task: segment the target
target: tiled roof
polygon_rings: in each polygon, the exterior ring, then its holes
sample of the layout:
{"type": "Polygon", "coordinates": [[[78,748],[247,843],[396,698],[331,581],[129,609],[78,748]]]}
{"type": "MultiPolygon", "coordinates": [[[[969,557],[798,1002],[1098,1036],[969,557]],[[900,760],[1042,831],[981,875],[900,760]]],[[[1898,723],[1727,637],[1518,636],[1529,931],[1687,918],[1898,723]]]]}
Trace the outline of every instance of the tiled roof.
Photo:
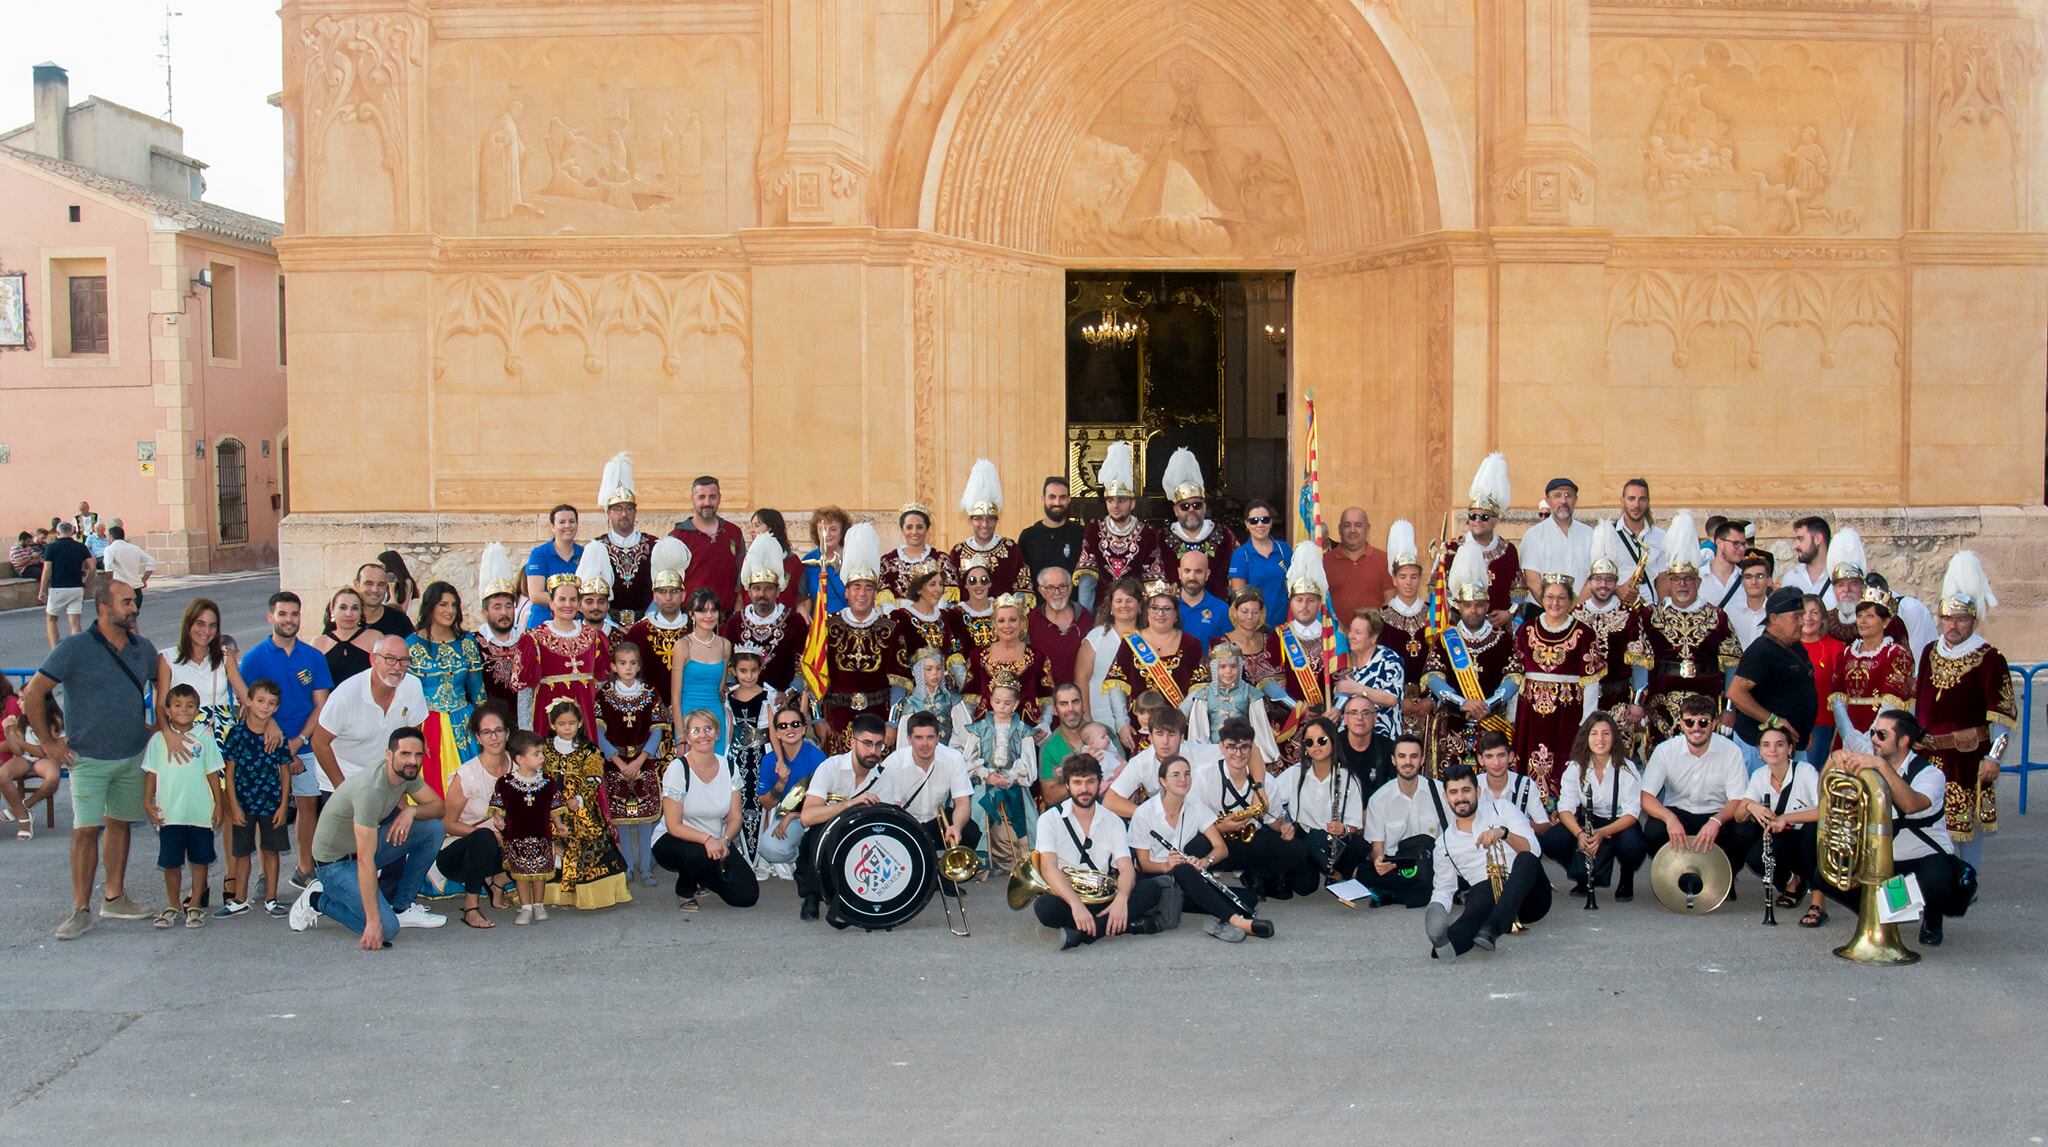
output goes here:
{"type": "Polygon", "coordinates": [[[202,201],[186,200],[159,192],[145,186],[34,152],[1,146],[7,156],[87,188],[126,202],[197,230],[206,231],[237,242],[267,246],[283,231],[279,223],[202,201]]]}

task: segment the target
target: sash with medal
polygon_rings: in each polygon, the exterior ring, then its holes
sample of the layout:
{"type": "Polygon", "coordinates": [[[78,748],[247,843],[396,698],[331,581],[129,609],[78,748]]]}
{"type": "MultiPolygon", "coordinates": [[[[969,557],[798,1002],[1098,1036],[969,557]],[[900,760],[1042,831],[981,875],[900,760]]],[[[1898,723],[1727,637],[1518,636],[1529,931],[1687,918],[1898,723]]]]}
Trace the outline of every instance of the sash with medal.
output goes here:
{"type": "MultiPolygon", "coordinates": [[[[1448,661],[1464,697],[1469,700],[1484,700],[1485,696],[1480,687],[1476,664],[1462,635],[1456,627],[1452,626],[1442,631],[1441,640],[1448,661]]],[[[1501,715],[1490,712],[1479,721],[1480,727],[1492,729],[1508,736],[1512,735],[1512,724],[1501,715]]]]}
{"type": "Polygon", "coordinates": [[[1287,664],[1301,690],[1306,706],[1321,706],[1324,701],[1319,672],[1310,661],[1309,654],[1291,624],[1280,627],[1279,635],[1287,664]]]}
{"type": "Polygon", "coordinates": [[[1126,636],[1125,640],[1135,662],[1151,688],[1159,692],[1171,706],[1178,708],[1185,699],[1185,695],[1157,654],[1136,630],[1126,636]]]}

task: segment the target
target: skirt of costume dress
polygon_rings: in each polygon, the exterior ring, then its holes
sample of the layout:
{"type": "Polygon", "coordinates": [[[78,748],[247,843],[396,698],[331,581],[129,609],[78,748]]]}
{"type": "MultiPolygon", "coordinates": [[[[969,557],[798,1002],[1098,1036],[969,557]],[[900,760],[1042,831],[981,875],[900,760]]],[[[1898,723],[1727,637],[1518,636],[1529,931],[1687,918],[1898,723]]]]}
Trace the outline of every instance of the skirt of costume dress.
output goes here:
{"type": "Polygon", "coordinates": [[[553,839],[545,837],[517,837],[503,839],[503,862],[507,871],[516,877],[534,878],[552,875],[556,869],[553,839]]]}
{"type": "Polygon", "coordinates": [[[569,806],[567,813],[568,836],[563,842],[558,878],[546,886],[545,904],[569,906],[581,909],[597,909],[632,900],[626,880],[627,867],[600,807],[601,777],[572,768],[564,770],[560,777],[569,806]]]}
{"type": "Polygon", "coordinates": [[[766,735],[756,723],[734,719],[731,726],[727,759],[736,776],[735,785],[741,795],[742,820],[739,841],[742,856],[750,863],[755,858],[764,811],[753,798],[758,786],[760,764],[765,747],[766,735]]]}

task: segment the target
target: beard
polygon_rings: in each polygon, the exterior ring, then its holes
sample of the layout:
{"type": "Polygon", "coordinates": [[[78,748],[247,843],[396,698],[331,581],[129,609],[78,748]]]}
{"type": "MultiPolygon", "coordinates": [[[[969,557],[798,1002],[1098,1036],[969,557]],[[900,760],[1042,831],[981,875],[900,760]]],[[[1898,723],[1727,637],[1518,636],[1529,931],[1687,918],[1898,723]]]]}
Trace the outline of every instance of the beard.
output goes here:
{"type": "Polygon", "coordinates": [[[1464,818],[1474,815],[1476,808],[1476,800],[1461,801],[1457,800],[1450,800],[1448,805],[1455,817],[1464,818]]]}
{"type": "Polygon", "coordinates": [[[1047,508],[1044,512],[1046,519],[1057,524],[1064,523],[1069,514],[1069,507],[1062,507],[1055,509],[1047,508]]]}

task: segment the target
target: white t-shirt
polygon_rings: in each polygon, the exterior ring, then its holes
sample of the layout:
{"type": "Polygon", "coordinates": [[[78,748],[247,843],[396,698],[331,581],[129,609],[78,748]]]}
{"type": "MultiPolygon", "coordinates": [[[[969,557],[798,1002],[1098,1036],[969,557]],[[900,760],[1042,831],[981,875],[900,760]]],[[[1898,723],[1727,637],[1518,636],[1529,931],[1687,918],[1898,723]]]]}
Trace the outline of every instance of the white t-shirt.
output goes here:
{"type": "MultiPolygon", "coordinates": [[[[1159,774],[1159,762],[1154,749],[1148,747],[1131,758],[1118,774],[1109,791],[1120,797],[1130,800],[1141,787],[1154,794],[1162,790],[1159,774]]],[[[1211,770],[1222,761],[1220,746],[1184,741],[1177,754],[1189,760],[1192,771],[1197,774],[1206,769],[1211,770]]]]}
{"type": "Polygon", "coordinates": [[[1482,771],[1478,777],[1478,811],[1483,813],[1490,807],[1497,805],[1514,809],[1532,824],[1547,824],[1550,818],[1543,805],[1541,786],[1526,774],[1511,769],[1505,776],[1503,788],[1497,794],[1493,789],[1490,775],[1482,771]]]}
{"type": "Polygon", "coordinates": [[[1563,573],[1572,577],[1574,591],[1582,589],[1590,572],[1593,528],[1574,518],[1567,531],[1561,531],[1552,518],[1546,517],[1529,528],[1517,543],[1521,567],[1539,574],[1563,573]]]}
{"type": "Polygon", "coordinates": [[[1748,604],[1746,594],[1738,592],[1723,611],[1740,645],[1746,649],[1763,631],[1766,615],[1762,607],[1752,609],[1748,604]]]}
{"type": "Polygon", "coordinates": [[[1399,777],[1386,781],[1368,800],[1365,817],[1365,836],[1368,841],[1380,843],[1385,853],[1397,851],[1402,840],[1415,835],[1435,835],[1441,831],[1442,821],[1438,810],[1441,803],[1444,816],[1450,813],[1439,782],[1427,777],[1417,777],[1413,796],[1403,793],[1399,777]]]}
{"type": "Polygon", "coordinates": [[[851,753],[843,753],[828,758],[817,766],[809,782],[806,799],[813,795],[822,800],[834,794],[846,799],[872,792],[884,803],[900,804],[904,794],[895,786],[900,777],[899,771],[887,768],[886,759],[862,779],[856,779],[855,766],[851,753]]]}
{"type": "MultiPolygon", "coordinates": [[[[1939,767],[1930,763],[1911,781],[1909,788],[1932,801],[1930,807],[1912,816],[1915,821],[1931,820],[1919,830],[1935,841],[1941,851],[1953,854],[1955,850],[1945,824],[1945,776],[1939,767]]],[[[1898,827],[1894,819],[1893,854],[1895,860],[1913,860],[1931,855],[1934,850],[1914,832],[1898,827]]],[[[1902,763],[1901,776],[1905,776],[1917,758],[1909,755],[1902,763]]],[[[1898,815],[1894,806],[1894,817],[1898,815]]]]}
{"type": "Polygon", "coordinates": [[[1641,790],[1671,808],[1695,814],[1715,814],[1731,800],[1742,797],[1748,785],[1748,773],[1742,752],[1731,739],[1717,735],[1709,736],[1704,754],[1695,756],[1682,735],[1669,738],[1654,749],[1644,771],[1641,790]]]}
{"type": "Polygon", "coordinates": [[[1485,852],[1477,844],[1478,836],[1495,827],[1503,827],[1535,849],[1536,843],[1534,830],[1526,818],[1511,806],[1499,804],[1489,809],[1483,805],[1475,812],[1470,828],[1462,830],[1453,825],[1445,827],[1438,835],[1434,856],[1434,875],[1431,901],[1449,910],[1456,892],[1458,879],[1462,877],[1469,886],[1478,887],[1488,882],[1485,852]]]}
{"type": "Polygon", "coordinates": [[[1214,811],[1190,794],[1185,802],[1177,825],[1168,823],[1162,795],[1155,795],[1137,808],[1131,820],[1127,836],[1135,850],[1141,850],[1154,861],[1165,862],[1173,850],[1186,853],[1188,843],[1202,834],[1216,819],[1214,811]],[[1171,849],[1159,842],[1154,833],[1172,845],[1171,849]]]}
{"type": "MultiPolygon", "coordinates": [[[[1632,763],[1625,762],[1595,771],[1592,786],[1591,813],[1607,821],[1624,816],[1641,818],[1641,798],[1643,789],[1640,770],[1632,763]]],[[[1585,802],[1582,766],[1576,762],[1570,762],[1561,776],[1557,809],[1560,813],[1568,811],[1577,814],[1585,802]]]]}
{"type": "Polygon", "coordinates": [[[147,576],[154,570],[157,563],[154,557],[133,543],[124,539],[109,542],[100,559],[100,564],[114,579],[132,587],[140,587],[147,576]]]}
{"type": "MultiPolygon", "coordinates": [[[[384,761],[389,735],[400,727],[421,725],[429,712],[418,676],[408,674],[396,689],[387,708],[379,708],[373,700],[370,687],[375,673],[371,671],[356,674],[334,687],[319,713],[318,726],[333,735],[332,751],[344,779],[384,761]]],[[[317,770],[321,792],[333,792],[334,786],[323,770],[317,770]]]]}
{"type": "MultiPolygon", "coordinates": [[[[696,775],[683,758],[674,759],[663,771],[661,784],[661,797],[679,802],[684,824],[714,839],[723,837],[735,787],[734,773],[724,757],[719,757],[720,766],[711,780],[696,775]]],[[[666,834],[666,820],[664,816],[656,832],[656,838],[666,834]]]]}
{"type": "Polygon", "coordinates": [[[936,745],[929,773],[914,762],[909,746],[901,746],[882,762],[886,773],[895,783],[895,803],[901,803],[919,822],[943,818],[950,823],[952,816],[952,800],[972,796],[973,787],[964,755],[949,746],[936,745]]]}
{"type": "MultiPolygon", "coordinates": [[[[1800,812],[1818,807],[1818,772],[1809,764],[1795,759],[1788,774],[1791,796],[1782,812],[1787,813],[1800,812]]],[[[1749,775],[1745,798],[1766,806],[1775,815],[1779,815],[1778,802],[1782,791],[1771,786],[1771,769],[1767,766],[1749,775]]]]}
{"type": "Polygon", "coordinates": [[[1116,860],[1129,856],[1128,838],[1123,820],[1099,804],[1093,806],[1091,822],[1083,828],[1070,800],[1060,804],[1039,818],[1034,843],[1034,852],[1052,854],[1060,867],[1090,867],[1105,873],[1114,873],[1116,860]],[[1091,863],[1083,860],[1081,850],[1076,843],[1076,835],[1086,846],[1091,863]]]}
{"type": "Polygon", "coordinates": [[[1360,785],[1355,775],[1343,775],[1343,794],[1341,814],[1332,815],[1336,784],[1342,768],[1333,767],[1328,777],[1318,778],[1306,761],[1289,770],[1274,785],[1290,820],[1305,828],[1321,829],[1334,818],[1353,828],[1362,829],[1364,824],[1364,809],[1359,794],[1360,785]]]}
{"type": "Polygon", "coordinates": [[[1248,773],[1242,785],[1232,782],[1228,777],[1228,766],[1219,762],[1195,768],[1190,796],[1217,812],[1219,818],[1227,817],[1251,804],[1263,794],[1269,810],[1261,821],[1270,821],[1277,813],[1277,802],[1271,793],[1260,789],[1248,773]]]}

